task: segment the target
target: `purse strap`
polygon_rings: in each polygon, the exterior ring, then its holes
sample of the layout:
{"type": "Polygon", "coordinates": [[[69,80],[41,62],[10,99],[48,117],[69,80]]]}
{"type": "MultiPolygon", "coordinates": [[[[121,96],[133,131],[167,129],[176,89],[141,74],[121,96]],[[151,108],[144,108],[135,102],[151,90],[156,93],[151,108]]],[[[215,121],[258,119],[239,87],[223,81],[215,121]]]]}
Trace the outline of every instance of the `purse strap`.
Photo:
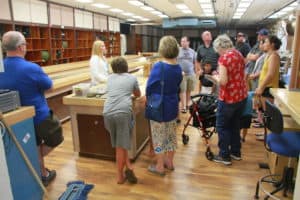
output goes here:
{"type": "Polygon", "coordinates": [[[160,75],[161,75],[160,86],[161,84],[161,100],[163,98],[164,90],[164,65],[166,65],[162,62],[160,63],[162,63],[160,75]]]}

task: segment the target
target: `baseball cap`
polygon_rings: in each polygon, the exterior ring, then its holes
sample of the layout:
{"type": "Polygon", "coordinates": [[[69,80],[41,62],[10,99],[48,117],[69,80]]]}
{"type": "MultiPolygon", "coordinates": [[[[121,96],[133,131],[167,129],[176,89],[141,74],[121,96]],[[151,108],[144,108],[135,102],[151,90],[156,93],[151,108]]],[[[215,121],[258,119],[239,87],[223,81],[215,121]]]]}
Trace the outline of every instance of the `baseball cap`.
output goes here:
{"type": "Polygon", "coordinates": [[[266,36],[270,33],[269,32],[267,29],[263,28],[261,29],[257,32],[257,34],[266,36]]]}

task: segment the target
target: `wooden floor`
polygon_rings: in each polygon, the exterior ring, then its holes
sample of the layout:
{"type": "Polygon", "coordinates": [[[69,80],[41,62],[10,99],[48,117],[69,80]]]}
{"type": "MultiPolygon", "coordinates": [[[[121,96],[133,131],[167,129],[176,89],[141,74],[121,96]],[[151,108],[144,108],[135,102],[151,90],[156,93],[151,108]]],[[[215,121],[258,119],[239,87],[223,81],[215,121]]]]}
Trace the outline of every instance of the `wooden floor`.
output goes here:
{"type": "MultiPolygon", "coordinates": [[[[178,127],[178,148],[175,158],[175,166],[176,168],[174,172],[168,172],[166,176],[162,178],[151,174],[147,171],[147,167],[151,162],[151,158],[147,155],[148,147],[146,147],[135,162],[135,171],[138,178],[138,184],[134,185],[127,183],[120,185],[116,185],[116,167],[114,162],[88,158],[80,157],[73,150],[70,121],[63,125],[64,129],[65,140],[63,144],[53,151],[46,159],[46,164],[48,168],[57,170],[57,176],[54,182],[47,187],[50,199],[57,199],[66,190],[66,183],[70,181],[81,180],[95,185],[94,189],[89,193],[89,200],[109,200],[113,199],[140,200],[210,200],[252,200],[255,192],[256,181],[262,176],[267,174],[269,170],[263,169],[259,169],[258,162],[265,162],[264,150],[263,143],[255,140],[254,133],[263,131],[260,129],[250,129],[246,141],[243,145],[242,149],[243,157],[243,161],[233,161],[232,166],[227,166],[206,160],[204,153],[206,149],[196,128],[190,127],[186,130],[190,137],[190,141],[188,145],[183,145],[181,139],[181,135],[184,123],[189,114],[182,115],[182,123],[178,127]]],[[[212,136],[212,150],[217,153],[217,134],[212,136]]],[[[282,198],[281,192],[278,197],[282,198]]]]}

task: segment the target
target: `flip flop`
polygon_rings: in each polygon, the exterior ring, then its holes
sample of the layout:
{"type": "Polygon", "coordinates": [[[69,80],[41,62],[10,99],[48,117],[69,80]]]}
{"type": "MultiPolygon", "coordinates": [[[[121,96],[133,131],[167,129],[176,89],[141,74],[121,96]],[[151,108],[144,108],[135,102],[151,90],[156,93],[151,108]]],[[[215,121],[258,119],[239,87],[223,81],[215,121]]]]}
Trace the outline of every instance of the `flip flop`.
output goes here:
{"type": "Polygon", "coordinates": [[[125,176],[128,180],[129,183],[136,184],[138,180],[137,179],[137,178],[134,173],[133,170],[129,169],[126,169],[125,172],[125,176]]]}
{"type": "Polygon", "coordinates": [[[162,177],[166,175],[166,173],[165,172],[161,172],[156,169],[155,165],[151,165],[148,167],[148,171],[152,173],[153,174],[158,175],[162,177]]]}

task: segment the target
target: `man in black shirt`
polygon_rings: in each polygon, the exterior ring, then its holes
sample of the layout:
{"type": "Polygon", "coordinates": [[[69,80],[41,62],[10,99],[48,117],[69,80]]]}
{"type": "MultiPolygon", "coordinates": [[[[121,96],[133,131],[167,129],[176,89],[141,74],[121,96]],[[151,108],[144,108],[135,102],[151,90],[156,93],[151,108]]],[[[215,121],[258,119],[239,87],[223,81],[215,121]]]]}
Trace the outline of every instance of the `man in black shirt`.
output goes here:
{"type": "Polygon", "coordinates": [[[246,41],[245,35],[241,32],[240,31],[237,35],[236,44],[236,49],[242,54],[244,58],[246,58],[248,54],[249,53],[251,48],[249,44],[246,41]]]}
{"type": "Polygon", "coordinates": [[[203,60],[209,61],[211,63],[213,71],[217,69],[218,60],[219,56],[215,51],[212,45],[212,36],[210,32],[209,31],[204,31],[202,34],[202,38],[203,42],[202,46],[201,44],[197,51],[197,61],[199,65],[198,65],[200,68],[200,63],[204,61],[203,60]]]}
{"type": "MultiPolygon", "coordinates": [[[[203,41],[203,44],[199,46],[198,51],[197,49],[196,66],[196,71],[197,75],[202,75],[203,71],[203,70],[201,67],[204,63],[205,62],[203,61],[208,62],[211,64],[212,71],[216,71],[217,68],[219,55],[215,51],[212,45],[212,36],[210,32],[208,31],[204,31],[201,36],[203,41]]],[[[201,83],[200,81],[199,87],[199,91],[201,91],[201,83]]]]}

